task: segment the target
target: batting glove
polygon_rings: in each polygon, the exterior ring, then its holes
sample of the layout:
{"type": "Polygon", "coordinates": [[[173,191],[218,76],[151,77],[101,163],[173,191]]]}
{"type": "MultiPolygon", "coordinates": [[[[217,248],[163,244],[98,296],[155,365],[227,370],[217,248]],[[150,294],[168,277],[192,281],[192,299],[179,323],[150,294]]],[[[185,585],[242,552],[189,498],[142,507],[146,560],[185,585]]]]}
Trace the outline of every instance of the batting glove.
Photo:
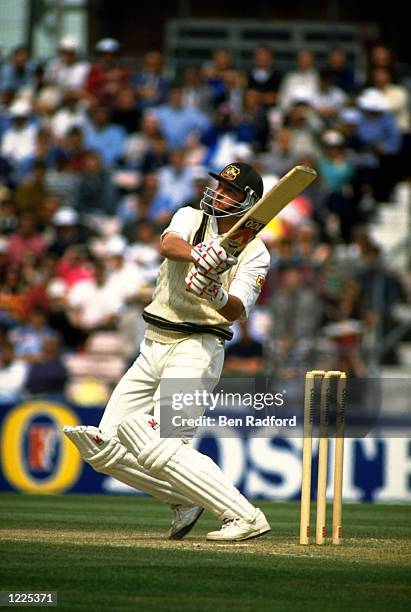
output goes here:
{"type": "Polygon", "coordinates": [[[219,243],[215,238],[208,241],[200,243],[192,248],[191,255],[196,266],[202,273],[207,274],[211,272],[217,273],[226,269],[237,263],[237,258],[231,255],[227,254],[223,247],[219,243]]]}
{"type": "Polygon", "coordinates": [[[185,278],[185,282],[189,291],[206,300],[218,311],[228,303],[228,292],[223,288],[218,276],[214,273],[204,274],[194,266],[185,278]]]}

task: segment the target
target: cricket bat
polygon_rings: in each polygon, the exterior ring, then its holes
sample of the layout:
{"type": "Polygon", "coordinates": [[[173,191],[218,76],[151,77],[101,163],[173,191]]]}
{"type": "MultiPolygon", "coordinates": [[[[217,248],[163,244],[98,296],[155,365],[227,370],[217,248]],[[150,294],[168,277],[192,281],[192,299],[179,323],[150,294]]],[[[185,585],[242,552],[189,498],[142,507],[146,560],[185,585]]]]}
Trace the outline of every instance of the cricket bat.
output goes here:
{"type": "Polygon", "coordinates": [[[221,243],[228,254],[238,256],[248,243],[289,203],[305,189],[310,184],[314,181],[317,176],[317,172],[312,168],[304,166],[295,166],[277,182],[275,186],[268,192],[249,210],[238,221],[224,236],[221,243]]]}

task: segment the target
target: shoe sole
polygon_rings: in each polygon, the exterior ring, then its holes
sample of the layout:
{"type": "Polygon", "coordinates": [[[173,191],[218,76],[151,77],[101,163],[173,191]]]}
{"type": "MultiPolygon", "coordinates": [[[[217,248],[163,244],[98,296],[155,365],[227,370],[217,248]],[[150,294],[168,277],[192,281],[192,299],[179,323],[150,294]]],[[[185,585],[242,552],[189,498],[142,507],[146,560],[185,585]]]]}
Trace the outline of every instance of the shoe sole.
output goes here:
{"type": "Polygon", "coordinates": [[[195,519],[190,523],[168,537],[169,540],[180,540],[184,538],[193,528],[201,516],[205,509],[201,509],[201,510],[195,519]]]}
{"type": "Polygon", "coordinates": [[[258,531],[258,532],[241,537],[233,539],[234,538],[220,538],[206,537],[206,540],[210,541],[221,542],[236,542],[243,541],[249,539],[253,539],[261,536],[265,534],[271,530],[271,527],[263,528],[258,531]]]}

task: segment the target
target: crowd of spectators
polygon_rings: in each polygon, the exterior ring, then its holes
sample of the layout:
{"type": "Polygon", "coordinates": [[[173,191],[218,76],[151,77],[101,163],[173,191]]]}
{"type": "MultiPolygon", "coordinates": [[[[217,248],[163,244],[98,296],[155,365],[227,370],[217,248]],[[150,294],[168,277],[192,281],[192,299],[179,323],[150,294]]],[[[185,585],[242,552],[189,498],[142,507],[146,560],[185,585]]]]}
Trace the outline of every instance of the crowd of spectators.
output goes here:
{"type": "MultiPolygon", "coordinates": [[[[229,50],[217,49],[203,66],[190,66],[172,75],[161,52],[152,49],[136,64],[123,61],[119,42],[108,38],[98,41],[93,58],[84,58],[74,37],[62,38],[56,57],[44,62],[32,61],[25,46],[17,47],[0,66],[0,400],[11,401],[22,393],[63,392],[70,375],[65,357],[82,352],[92,334],[111,330],[123,335],[125,364],[136,356],[142,331],[141,308],[149,301],[160,263],[159,235],[179,206],[198,206],[210,171],[218,171],[231,160],[248,161],[261,171],[267,189],[295,164],[307,164],[319,170],[319,179],[261,235],[272,253],[271,269],[260,299],[249,323],[238,324],[234,340],[227,348],[226,372],[273,372],[284,377],[331,362],[359,377],[367,373],[366,337],[377,323],[385,332],[393,328],[392,307],[409,298],[405,281],[385,266],[379,247],[369,238],[366,228],[381,203],[391,201],[397,183],[410,179],[410,92],[388,47],[378,43],[369,50],[365,74],[352,64],[343,49],[330,49],[326,62],[320,65],[311,51],[303,48],[296,55],[294,69],[279,71],[273,49],[256,47],[248,72],[237,69],[229,50]]],[[[396,353],[383,356],[386,363],[396,363],[396,353]]]]}

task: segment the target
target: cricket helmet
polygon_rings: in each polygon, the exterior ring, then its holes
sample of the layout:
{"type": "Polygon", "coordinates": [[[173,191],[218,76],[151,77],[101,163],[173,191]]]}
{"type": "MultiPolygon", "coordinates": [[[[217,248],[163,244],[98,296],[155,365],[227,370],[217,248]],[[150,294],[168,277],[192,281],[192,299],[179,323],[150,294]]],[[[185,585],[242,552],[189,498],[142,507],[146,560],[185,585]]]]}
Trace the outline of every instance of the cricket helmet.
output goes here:
{"type": "Polygon", "coordinates": [[[241,202],[225,196],[221,196],[214,188],[206,187],[203,197],[200,203],[200,207],[206,214],[218,216],[241,216],[248,210],[262,197],[264,189],[262,177],[253,167],[246,163],[242,162],[233,162],[225,166],[221,173],[210,172],[209,174],[220,183],[226,184],[239,190],[244,196],[241,202]],[[214,206],[216,203],[230,200],[230,207],[224,210],[214,206]]]}

